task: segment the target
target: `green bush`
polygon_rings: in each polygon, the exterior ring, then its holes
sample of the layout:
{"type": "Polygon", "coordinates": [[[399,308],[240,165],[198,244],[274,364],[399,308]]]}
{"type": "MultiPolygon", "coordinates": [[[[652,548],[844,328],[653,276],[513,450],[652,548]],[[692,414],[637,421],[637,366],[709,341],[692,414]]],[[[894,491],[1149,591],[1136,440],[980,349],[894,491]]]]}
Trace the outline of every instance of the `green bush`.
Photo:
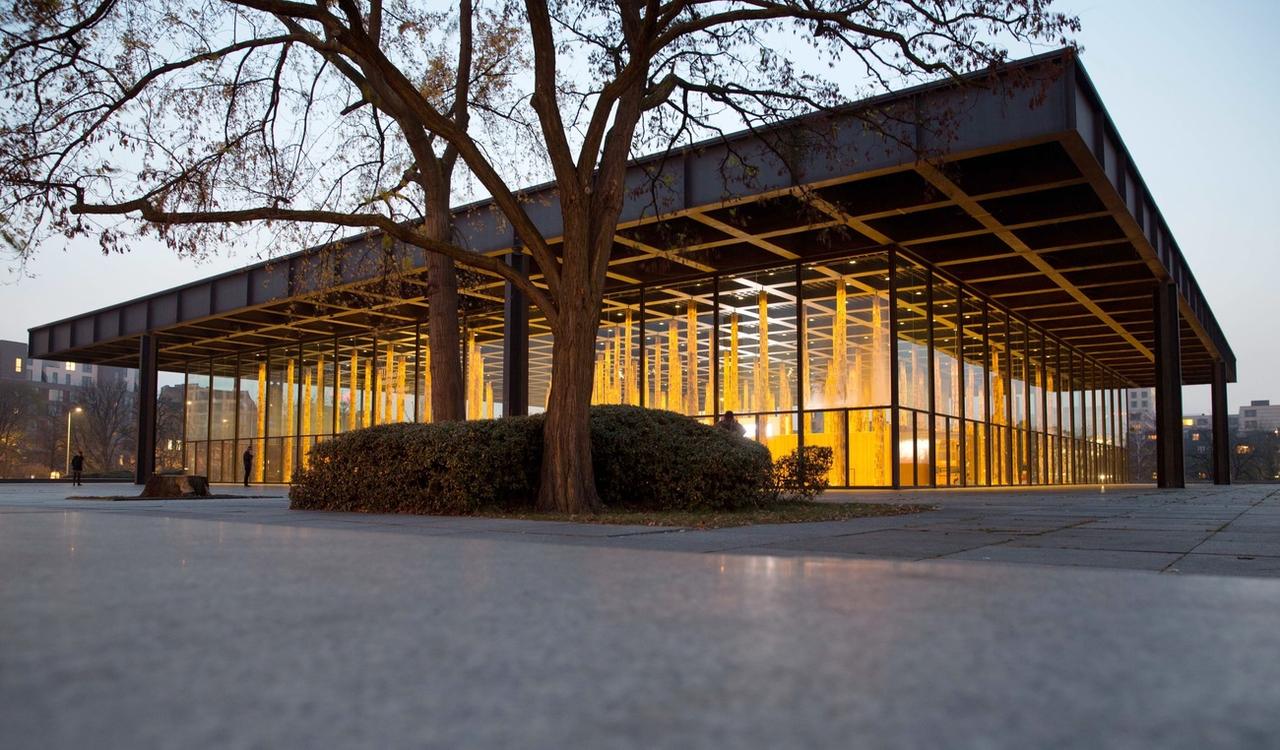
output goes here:
{"type": "MultiPolygon", "coordinates": [[[[469,514],[491,510],[529,510],[535,506],[541,464],[543,418],[537,416],[466,422],[385,425],[341,434],[314,447],[306,470],[296,473],[290,493],[292,508],[385,513],[469,514]]],[[[610,508],[720,510],[761,506],[773,497],[770,457],[765,447],[674,413],[623,406],[604,406],[592,408],[592,457],[600,498],[610,508]]]]}
{"type": "Polygon", "coordinates": [[[833,461],[833,452],[830,447],[820,446],[806,446],[802,449],[798,448],[780,459],[773,465],[773,480],[775,497],[810,501],[829,486],[829,474],[833,461]]]}
{"type": "Polygon", "coordinates": [[[600,406],[592,409],[592,452],[598,493],[607,507],[650,510],[725,510],[756,507],[769,502],[771,467],[769,452],[764,446],[673,412],[626,406],[600,406]]]}
{"type": "Polygon", "coordinates": [[[290,492],[291,508],[380,513],[469,514],[487,510],[511,510],[532,507],[536,494],[541,446],[541,420],[524,418],[483,421],[385,425],[344,433],[317,445],[310,453],[308,469],[296,473],[290,492]]]}

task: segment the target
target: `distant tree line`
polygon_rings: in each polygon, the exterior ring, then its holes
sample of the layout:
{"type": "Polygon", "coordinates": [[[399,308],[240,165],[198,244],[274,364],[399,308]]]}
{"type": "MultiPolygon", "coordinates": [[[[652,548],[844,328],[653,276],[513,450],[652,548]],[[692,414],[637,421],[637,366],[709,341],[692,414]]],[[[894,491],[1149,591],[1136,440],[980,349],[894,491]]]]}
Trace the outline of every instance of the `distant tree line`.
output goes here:
{"type": "Polygon", "coordinates": [[[128,477],[133,474],[136,458],[136,395],[122,378],[97,378],[90,384],[71,392],[75,397],[57,402],[48,401],[44,391],[29,383],[8,381],[0,382],[0,478],[48,478],[55,472],[64,472],[67,453],[67,423],[71,414],[71,452],[84,451],[87,475],[128,477]],[[71,413],[78,406],[80,413],[71,413]]]}
{"type": "MultiPolygon", "coordinates": [[[[1243,432],[1232,431],[1229,453],[1232,480],[1236,482],[1280,482],[1280,435],[1275,431],[1256,430],[1243,432]]],[[[1190,482],[1213,480],[1213,432],[1206,428],[1192,428],[1183,430],[1184,478],[1190,482]]],[[[1136,429],[1130,431],[1127,450],[1131,480],[1137,482],[1153,482],[1156,470],[1156,440],[1150,438],[1155,428],[1139,424],[1136,429]]]]}

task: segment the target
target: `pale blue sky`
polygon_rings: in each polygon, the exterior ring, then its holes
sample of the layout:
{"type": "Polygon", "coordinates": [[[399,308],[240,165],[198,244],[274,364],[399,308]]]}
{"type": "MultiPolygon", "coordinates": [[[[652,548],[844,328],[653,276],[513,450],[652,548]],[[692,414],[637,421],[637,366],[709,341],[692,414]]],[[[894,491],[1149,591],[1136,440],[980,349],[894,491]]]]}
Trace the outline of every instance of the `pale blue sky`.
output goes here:
{"type": "MultiPolygon", "coordinates": [[[[1274,181],[1280,170],[1275,128],[1280,121],[1280,82],[1271,55],[1275,29],[1280,28],[1280,3],[1269,0],[1230,0],[1209,4],[1184,0],[1081,0],[1061,6],[1082,16],[1083,61],[1237,354],[1239,382],[1230,388],[1230,409],[1254,399],[1280,400],[1280,306],[1275,289],[1280,280],[1280,193],[1274,181]]],[[[0,286],[0,338],[25,340],[27,328],[163,289],[257,260],[250,248],[230,248],[222,255],[202,263],[177,259],[162,247],[140,246],[128,255],[103,258],[91,244],[73,251],[43,253],[27,269],[34,277],[0,286]]],[[[1209,411],[1207,387],[1185,389],[1185,412],[1209,411]]]]}

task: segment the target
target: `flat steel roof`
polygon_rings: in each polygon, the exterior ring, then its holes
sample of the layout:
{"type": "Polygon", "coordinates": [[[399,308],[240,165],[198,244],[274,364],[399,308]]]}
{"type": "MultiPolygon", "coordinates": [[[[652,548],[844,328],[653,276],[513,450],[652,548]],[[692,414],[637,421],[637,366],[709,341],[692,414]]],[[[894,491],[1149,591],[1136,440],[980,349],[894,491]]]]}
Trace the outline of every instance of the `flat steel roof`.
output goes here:
{"type": "MultiPolygon", "coordinates": [[[[1015,73],[1032,84],[997,88],[938,82],[855,103],[838,113],[806,116],[755,133],[746,132],[632,162],[627,180],[632,187],[618,225],[609,279],[617,288],[892,247],[922,260],[1098,361],[1134,387],[1154,384],[1152,288],[1158,281],[1172,281],[1178,289],[1182,331],[1182,380],[1188,384],[1210,383],[1214,360],[1224,360],[1230,382],[1235,380],[1235,357],[1164,219],[1081,64],[1070,51],[1059,51],[1012,63],[1000,72],[1003,81],[1015,73]],[[855,113],[906,108],[953,112],[955,120],[944,141],[922,128],[903,124],[892,138],[867,129],[855,113]]],[[[111,365],[136,365],[139,336],[154,333],[160,342],[161,366],[323,337],[402,327],[425,317],[424,252],[397,245],[388,254],[376,233],[366,233],[30,329],[30,356],[111,365]]],[[[517,247],[510,226],[488,200],[455,208],[458,238],[474,252],[502,256],[517,247]]],[[[562,226],[553,184],[524,190],[530,216],[546,237],[558,238],[562,226]]],[[[499,307],[503,284],[494,276],[466,290],[472,308],[499,307]]]]}

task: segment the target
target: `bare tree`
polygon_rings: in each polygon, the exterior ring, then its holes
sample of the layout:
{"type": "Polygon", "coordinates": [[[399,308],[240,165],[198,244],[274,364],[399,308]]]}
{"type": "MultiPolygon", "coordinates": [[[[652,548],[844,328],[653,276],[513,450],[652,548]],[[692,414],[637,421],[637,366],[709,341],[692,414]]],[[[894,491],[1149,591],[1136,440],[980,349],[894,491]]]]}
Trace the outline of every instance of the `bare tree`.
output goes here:
{"type": "Polygon", "coordinates": [[[26,464],[32,467],[38,476],[47,477],[51,471],[65,471],[65,436],[66,414],[64,409],[52,414],[42,409],[31,421],[26,435],[25,456],[26,464]]]}
{"type": "Polygon", "coordinates": [[[1230,453],[1232,477],[1235,481],[1273,482],[1280,478],[1280,431],[1253,430],[1234,435],[1230,453]]]}
{"type": "MultiPolygon", "coordinates": [[[[532,0],[488,10],[496,32],[484,47],[498,61],[526,52],[530,69],[503,81],[503,95],[482,107],[463,89],[474,75],[442,76],[432,44],[468,31],[408,0],[194,0],[178,5],[150,0],[20,0],[0,17],[0,212],[10,217],[7,232],[22,253],[49,236],[96,234],[106,250],[119,248],[130,231],[152,231],[181,251],[196,252],[229,240],[238,225],[258,221],[274,228],[359,227],[503,279],[528,296],[545,316],[555,339],[539,506],[572,513],[599,508],[591,469],[588,415],[597,327],[616,224],[626,195],[626,162],[639,151],[665,149],[722,131],[726,123],[761,130],[785,117],[835,107],[847,97],[918,80],[950,77],[1005,61],[1005,43],[1066,42],[1077,20],[1049,10],[1050,0],[626,0],[616,3],[532,0]],[[443,228],[442,196],[454,159],[503,216],[541,275],[537,284],[496,258],[470,252],[443,228]],[[555,181],[562,227],[557,248],[534,223],[516,182],[539,169],[555,181]],[[469,101],[483,117],[479,127],[458,116],[457,104],[469,101]]],[[[905,114],[865,112],[866,124],[876,129],[905,114]]]]}
{"type": "Polygon", "coordinates": [[[135,400],[124,379],[103,374],[77,392],[78,403],[83,409],[83,415],[74,425],[76,447],[86,450],[89,465],[99,472],[109,471],[116,467],[116,460],[122,449],[134,439],[135,400]]]}
{"type": "Polygon", "coordinates": [[[0,477],[12,477],[22,462],[28,429],[40,406],[37,389],[25,383],[10,381],[0,381],[0,477]]]}

